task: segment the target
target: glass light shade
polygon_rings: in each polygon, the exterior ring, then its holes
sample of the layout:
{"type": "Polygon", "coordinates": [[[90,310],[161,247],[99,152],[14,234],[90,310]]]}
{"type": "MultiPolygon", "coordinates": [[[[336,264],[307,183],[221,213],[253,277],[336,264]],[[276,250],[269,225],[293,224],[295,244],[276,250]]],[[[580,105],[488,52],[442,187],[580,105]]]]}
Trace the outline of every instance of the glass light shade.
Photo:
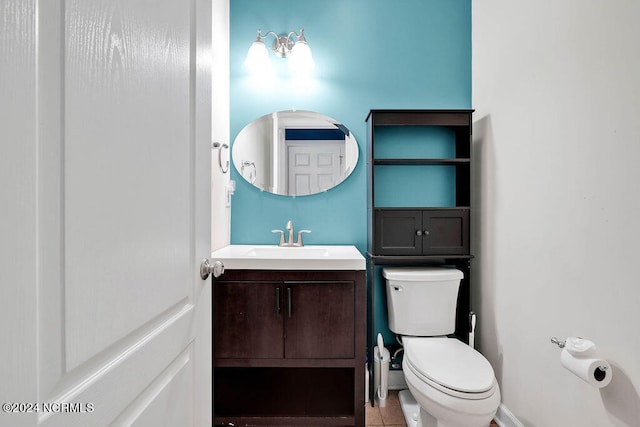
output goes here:
{"type": "Polygon", "coordinates": [[[268,51],[264,43],[257,40],[253,42],[248,51],[247,56],[244,62],[245,66],[253,72],[259,72],[268,70],[270,68],[270,64],[268,51]]]}
{"type": "Polygon", "coordinates": [[[313,69],[315,65],[310,48],[306,41],[302,40],[298,40],[294,45],[288,58],[289,67],[293,69],[296,73],[308,73],[313,69]]]}

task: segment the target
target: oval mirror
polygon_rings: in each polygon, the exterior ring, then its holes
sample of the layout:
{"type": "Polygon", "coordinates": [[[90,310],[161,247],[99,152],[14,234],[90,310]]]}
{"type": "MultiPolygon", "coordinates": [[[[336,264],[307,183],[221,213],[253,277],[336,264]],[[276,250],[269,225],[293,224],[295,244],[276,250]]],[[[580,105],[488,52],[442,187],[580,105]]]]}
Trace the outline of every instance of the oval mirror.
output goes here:
{"type": "Polygon", "coordinates": [[[268,114],[253,121],[243,128],[235,138],[232,148],[232,157],[235,168],[245,180],[260,189],[274,194],[296,196],[315,194],[331,189],[346,179],[355,168],[358,158],[358,145],[350,131],[338,121],[327,116],[312,111],[282,111],[268,114]]]}

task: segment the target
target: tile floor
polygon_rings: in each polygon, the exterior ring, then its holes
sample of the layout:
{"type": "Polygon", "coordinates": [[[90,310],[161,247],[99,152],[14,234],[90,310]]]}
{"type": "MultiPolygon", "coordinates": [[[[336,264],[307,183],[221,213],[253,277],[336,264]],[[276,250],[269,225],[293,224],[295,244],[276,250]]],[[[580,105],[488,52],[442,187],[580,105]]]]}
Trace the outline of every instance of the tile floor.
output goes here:
{"type": "MultiPolygon", "coordinates": [[[[368,403],[366,404],[365,415],[367,427],[373,426],[396,427],[406,427],[406,423],[404,417],[398,398],[398,391],[390,390],[385,407],[373,407],[368,403]]],[[[499,427],[493,420],[490,427],[499,427]]]]}
{"type": "Polygon", "coordinates": [[[386,407],[371,407],[370,403],[366,403],[365,415],[367,427],[372,426],[399,427],[406,427],[405,419],[398,399],[398,391],[390,390],[387,399],[386,407]]]}

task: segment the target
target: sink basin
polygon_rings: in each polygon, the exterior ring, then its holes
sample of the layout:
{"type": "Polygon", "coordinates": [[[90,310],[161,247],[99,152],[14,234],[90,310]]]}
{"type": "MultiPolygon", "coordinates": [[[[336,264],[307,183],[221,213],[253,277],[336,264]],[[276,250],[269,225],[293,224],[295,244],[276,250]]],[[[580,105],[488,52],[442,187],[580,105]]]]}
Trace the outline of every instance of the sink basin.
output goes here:
{"type": "Polygon", "coordinates": [[[230,245],[212,253],[212,261],[222,261],[226,269],[306,270],[365,270],[366,266],[365,260],[355,246],[347,245],[324,246],[318,245],[312,245],[301,247],[282,247],[271,245],[230,245]]]}
{"type": "Polygon", "coordinates": [[[302,247],[289,247],[267,246],[254,246],[245,254],[249,257],[281,258],[294,259],[324,258],[329,256],[329,249],[326,247],[308,246],[302,247]]]}

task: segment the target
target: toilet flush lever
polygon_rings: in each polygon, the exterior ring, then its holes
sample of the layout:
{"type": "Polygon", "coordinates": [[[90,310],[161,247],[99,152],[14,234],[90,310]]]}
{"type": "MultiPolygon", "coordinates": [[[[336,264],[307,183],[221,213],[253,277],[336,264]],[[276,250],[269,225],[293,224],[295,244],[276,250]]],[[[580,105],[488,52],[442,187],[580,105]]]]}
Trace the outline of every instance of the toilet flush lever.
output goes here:
{"type": "Polygon", "coordinates": [[[564,348],[566,343],[565,341],[561,341],[556,337],[552,337],[551,339],[551,343],[555,344],[560,348],[564,348]]]}

